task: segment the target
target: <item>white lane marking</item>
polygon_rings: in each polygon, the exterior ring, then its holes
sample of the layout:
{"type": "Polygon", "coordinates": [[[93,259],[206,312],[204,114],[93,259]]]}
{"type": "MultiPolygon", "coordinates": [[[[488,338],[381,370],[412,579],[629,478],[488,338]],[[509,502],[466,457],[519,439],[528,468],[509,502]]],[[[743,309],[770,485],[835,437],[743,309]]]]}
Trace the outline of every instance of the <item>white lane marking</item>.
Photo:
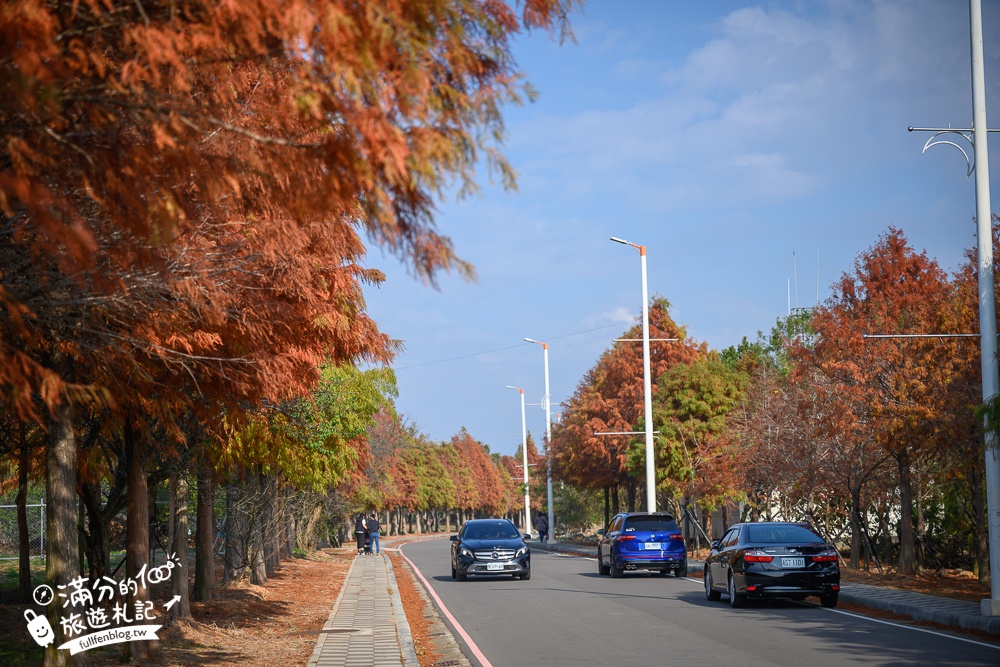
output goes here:
{"type": "MultiPolygon", "coordinates": [[[[824,610],[874,622],[881,623],[904,629],[912,630],[937,636],[956,640],[980,646],[991,648],[996,650],[1000,650],[1000,646],[970,639],[950,634],[938,632],[916,626],[908,625],[874,618],[863,615],[836,609],[823,608],[824,610]]],[[[701,584],[703,583],[703,579],[695,579],[691,577],[685,577],[686,580],[701,584]]],[[[956,633],[965,630],[962,628],[956,628],[956,633]]],[[[584,557],[588,560],[597,560],[596,558],[584,557]]]]}
{"type": "Polygon", "coordinates": [[[422,582],[439,607],[456,629],[460,635],[467,644],[473,654],[483,667],[493,667],[490,662],[461,625],[444,604],[434,589],[416,566],[403,552],[401,546],[399,550],[400,555],[408,562],[422,582]]]}
{"type": "MultiPolygon", "coordinates": [[[[870,617],[842,610],[825,608],[824,610],[866,620],[873,622],[929,634],[945,638],[952,639],[980,646],[1000,650],[1000,646],[996,645],[969,639],[962,637],[918,627],[870,617]]],[[[955,630],[960,632],[960,629],[955,630]]]]}

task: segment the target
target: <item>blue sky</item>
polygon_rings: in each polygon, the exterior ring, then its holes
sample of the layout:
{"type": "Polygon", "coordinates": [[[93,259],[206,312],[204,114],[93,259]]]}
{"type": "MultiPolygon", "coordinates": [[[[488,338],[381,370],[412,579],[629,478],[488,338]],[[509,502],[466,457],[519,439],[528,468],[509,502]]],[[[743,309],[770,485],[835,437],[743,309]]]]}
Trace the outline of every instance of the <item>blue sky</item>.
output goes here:
{"type": "MultiPolygon", "coordinates": [[[[405,342],[405,352],[396,359],[400,410],[434,440],[447,440],[463,427],[493,450],[512,455],[520,444],[520,400],[507,384],[525,388],[528,430],[539,440],[545,429],[540,403],[544,390],[542,349],[521,339],[549,340],[553,413],[567,399],[613,338],[638,320],[641,306],[639,253],[608,240],[614,235],[648,247],[648,290],[670,300],[673,316],[695,338],[719,350],[769,330],[788,307],[791,279],[791,306],[809,306],[829,296],[829,286],[891,225],[901,228],[913,244],[952,271],[974,239],[975,193],[961,153],[947,146],[920,152],[929,135],[906,132],[908,126],[969,128],[972,116],[968,3],[945,0],[706,2],[693,0],[591,1],[572,23],[577,42],[560,45],[541,32],[518,39],[514,56],[540,95],[535,103],[506,109],[507,134],[503,149],[518,175],[518,192],[503,192],[483,172],[479,197],[440,204],[436,222],[480,275],[475,284],[444,275],[437,292],[412,279],[394,259],[373,250],[367,262],[387,272],[387,283],[366,293],[370,312],[386,333],[405,342]]],[[[1000,129],[1000,1],[983,0],[989,126],[1000,129]]],[[[992,211],[1000,211],[1000,133],[990,136],[992,211]]]]}

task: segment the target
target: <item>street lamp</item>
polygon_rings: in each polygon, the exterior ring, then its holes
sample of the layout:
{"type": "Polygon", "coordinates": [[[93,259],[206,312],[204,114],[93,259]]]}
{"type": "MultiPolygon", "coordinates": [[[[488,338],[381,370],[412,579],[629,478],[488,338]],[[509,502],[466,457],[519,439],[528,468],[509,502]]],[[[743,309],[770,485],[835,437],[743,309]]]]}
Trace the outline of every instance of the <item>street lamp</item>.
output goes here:
{"type": "Polygon", "coordinates": [[[639,251],[641,260],[642,298],[643,367],[644,375],[644,401],[645,447],[647,490],[647,512],[656,512],[655,485],[656,487],[653,436],[651,392],[649,326],[647,276],[646,259],[646,247],[638,245],[616,237],[610,237],[611,241],[631,246],[639,251]]]}
{"type": "Polygon", "coordinates": [[[528,471],[526,418],[524,392],[523,388],[506,385],[507,388],[516,390],[520,392],[521,411],[522,433],[522,446],[523,468],[525,516],[524,523],[524,532],[530,535],[531,531],[530,518],[530,508],[529,485],[528,471]]]}
{"type": "Polygon", "coordinates": [[[543,399],[543,406],[545,411],[546,439],[547,481],[547,509],[549,532],[549,539],[554,542],[555,527],[554,518],[552,477],[551,472],[551,430],[550,395],[548,349],[547,343],[528,338],[523,338],[526,342],[538,344],[543,347],[544,367],[544,383],[545,393],[543,399]]]}
{"type": "MultiPolygon", "coordinates": [[[[924,152],[933,145],[946,144],[960,149],[968,162],[967,178],[975,171],[978,282],[982,391],[984,404],[994,399],[1000,394],[1000,371],[997,364],[998,347],[997,343],[993,245],[992,240],[989,177],[988,133],[998,131],[988,129],[986,111],[986,94],[981,0],[969,0],[973,115],[972,128],[965,129],[939,128],[907,128],[911,131],[932,131],[936,133],[925,143],[924,152]],[[959,134],[971,143],[973,148],[973,161],[957,143],[937,138],[946,134],[959,134]]],[[[986,616],[1000,616],[1000,454],[995,433],[986,427],[984,457],[991,591],[991,598],[981,600],[981,615],[986,616]]]]}

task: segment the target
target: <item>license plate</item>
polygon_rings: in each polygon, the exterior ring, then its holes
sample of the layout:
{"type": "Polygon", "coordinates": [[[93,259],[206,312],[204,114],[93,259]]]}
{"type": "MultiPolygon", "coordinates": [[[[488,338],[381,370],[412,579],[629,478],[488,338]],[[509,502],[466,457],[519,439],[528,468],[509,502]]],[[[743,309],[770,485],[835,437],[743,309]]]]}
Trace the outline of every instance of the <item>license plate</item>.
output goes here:
{"type": "Polygon", "coordinates": [[[804,557],[781,557],[781,568],[804,568],[804,557]]]}
{"type": "Polygon", "coordinates": [[[487,571],[502,571],[505,565],[501,563],[487,563],[487,571]]]}
{"type": "Polygon", "coordinates": [[[647,542],[649,543],[644,543],[644,550],[661,550],[662,548],[661,543],[653,543],[647,542]]]}

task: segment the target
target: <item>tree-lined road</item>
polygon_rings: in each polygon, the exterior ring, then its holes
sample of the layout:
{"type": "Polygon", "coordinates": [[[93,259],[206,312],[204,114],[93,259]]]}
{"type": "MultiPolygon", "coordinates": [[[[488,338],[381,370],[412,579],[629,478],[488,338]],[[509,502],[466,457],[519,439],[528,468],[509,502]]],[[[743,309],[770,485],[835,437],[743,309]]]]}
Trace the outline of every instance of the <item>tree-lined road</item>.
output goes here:
{"type": "Polygon", "coordinates": [[[1000,643],[993,645],[876,621],[834,610],[823,610],[812,597],[803,604],[781,601],[749,604],[746,609],[732,610],[725,602],[708,603],[699,580],[638,574],[616,580],[598,575],[595,560],[533,551],[531,580],[524,582],[507,578],[472,578],[460,584],[450,578],[449,543],[440,539],[406,545],[402,550],[434,588],[438,596],[494,667],[517,667],[525,665],[734,665],[841,666],[847,664],[882,665],[1000,665],[1000,643]]]}

